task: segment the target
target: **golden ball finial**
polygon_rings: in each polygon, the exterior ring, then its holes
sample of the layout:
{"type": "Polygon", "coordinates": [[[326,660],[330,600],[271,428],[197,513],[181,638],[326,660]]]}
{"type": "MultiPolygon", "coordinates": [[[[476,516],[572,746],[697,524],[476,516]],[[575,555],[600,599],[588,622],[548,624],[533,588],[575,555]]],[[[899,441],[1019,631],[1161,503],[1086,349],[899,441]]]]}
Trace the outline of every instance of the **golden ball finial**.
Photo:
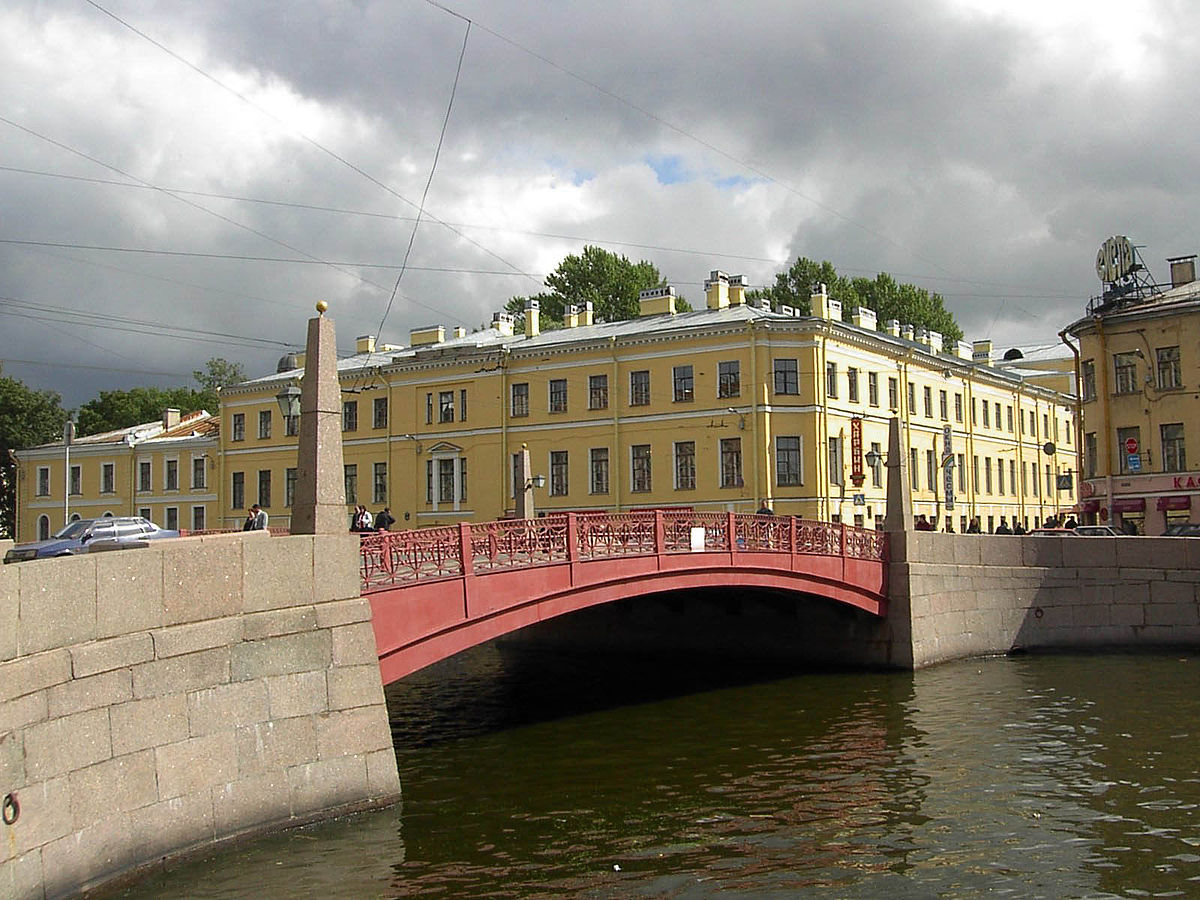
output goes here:
{"type": "Polygon", "coordinates": [[[327,310],[329,306],[328,302],[324,300],[321,300],[316,303],[316,309],[320,315],[323,315],[327,310]]]}

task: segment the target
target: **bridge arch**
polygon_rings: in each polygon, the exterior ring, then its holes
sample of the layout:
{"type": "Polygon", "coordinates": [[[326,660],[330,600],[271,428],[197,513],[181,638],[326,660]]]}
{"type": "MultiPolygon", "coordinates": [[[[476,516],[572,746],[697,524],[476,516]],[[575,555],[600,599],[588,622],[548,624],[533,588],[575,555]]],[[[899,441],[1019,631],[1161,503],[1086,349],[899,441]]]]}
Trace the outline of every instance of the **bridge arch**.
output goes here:
{"type": "Polygon", "coordinates": [[[715,587],[749,588],[819,596],[879,618],[886,614],[886,538],[882,533],[784,517],[657,511],[616,515],[563,515],[369,536],[363,543],[363,590],[370,600],[383,679],[386,684],[478,644],[566,614],[629,597],[715,587]]]}

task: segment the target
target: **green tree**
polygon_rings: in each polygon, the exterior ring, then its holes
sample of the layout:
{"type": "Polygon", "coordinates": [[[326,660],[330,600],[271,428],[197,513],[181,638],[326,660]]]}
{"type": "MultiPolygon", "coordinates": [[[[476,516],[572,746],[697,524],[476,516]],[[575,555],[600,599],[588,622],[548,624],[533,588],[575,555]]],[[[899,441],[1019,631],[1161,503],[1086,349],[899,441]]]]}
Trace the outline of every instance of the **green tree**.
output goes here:
{"type": "Polygon", "coordinates": [[[15,532],[16,494],[16,469],[11,463],[10,452],[60,439],[68,413],[61,408],[61,398],[56,392],[32,390],[19,380],[0,374],[0,536],[13,537],[15,532]]]}
{"type": "Polygon", "coordinates": [[[843,319],[849,321],[854,309],[861,306],[875,310],[879,326],[881,330],[888,319],[894,319],[940,332],[948,342],[962,339],[963,333],[953,316],[944,306],[944,298],[939,294],[911,284],[897,282],[890,274],[882,273],[872,279],[863,277],[847,278],[839,275],[829,261],[818,262],[801,256],[785,272],[777,273],[775,284],[765,289],[750,292],[751,296],[768,298],[776,310],[782,303],[794,307],[804,315],[811,315],[811,293],[813,285],[825,283],[830,297],[842,303],[843,319]]]}
{"type": "MultiPolygon", "coordinates": [[[[545,328],[561,327],[564,321],[566,307],[592,301],[595,321],[612,322],[635,318],[639,311],[638,295],[641,290],[662,286],[665,282],[656,266],[645,260],[633,264],[627,257],[587,244],[580,255],[569,254],[545,280],[548,291],[532,296],[539,302],[540,320],[545,328]]],[[[505,309],[522,320],[527,297],[519,296],[511,298],[505,309]]],[[[692,307],[682,298],[677,298],[676,309],[687,312],[692,307]]]]}
{"type": "Polygon", "coordinates": [[[242,366],[219,357],[208,360],[204,370],[194,370],[193,375],[200,387],[198,390],[186,387],[172,388],[142,387],[119,391],[106,391],[79,408],[78,433],[82,436],[101,433],[159,420],[166,408],[178,408],[184,414],[201,410],[216,413],[219,406],[219,390],[227,385],[245,381],[245,374],[242,366]]]}

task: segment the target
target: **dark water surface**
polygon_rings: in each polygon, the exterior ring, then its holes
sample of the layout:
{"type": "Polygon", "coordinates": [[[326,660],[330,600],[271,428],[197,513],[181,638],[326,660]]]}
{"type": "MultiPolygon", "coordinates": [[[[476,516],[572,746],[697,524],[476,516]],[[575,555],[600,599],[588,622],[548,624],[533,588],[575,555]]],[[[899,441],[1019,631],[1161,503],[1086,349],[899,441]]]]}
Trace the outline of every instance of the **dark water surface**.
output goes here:
{"type": "Polygon", "coordinates": [[[402,807],[270,837],[149,879],[116,897],[264,898],[553,897],[615,898],[962,897],[1200,897],[1200,654],[1017,657],[954,663],[916,673],[779,674],[734,667],[683,670],[678,663],[536,656],[512,658],[482,647],[388,689],[405,798],[402,807]]]}

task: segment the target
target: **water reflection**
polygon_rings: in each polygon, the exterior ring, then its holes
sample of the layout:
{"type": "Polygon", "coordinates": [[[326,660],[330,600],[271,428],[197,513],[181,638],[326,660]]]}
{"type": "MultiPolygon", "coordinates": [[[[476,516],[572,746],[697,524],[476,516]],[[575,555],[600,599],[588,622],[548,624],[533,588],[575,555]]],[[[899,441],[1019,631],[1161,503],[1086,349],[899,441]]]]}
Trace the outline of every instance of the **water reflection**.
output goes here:
{"type": "Polygon", "coordinates": [[[482,648],[388,689],[405,795],[404,807],[278,836],[172,872],[121,896],[278,897],[691,898],[833,896],[853,898],[1006,895],[1025,897],[1183,896],[1200,893],[1200,774],[1193,746],[1200,718],[1195,659],[1172,656],[1043,657],[968,661],[916,673],[803,673],[584,657],[506,656],[492,648],[482,648]]]}

